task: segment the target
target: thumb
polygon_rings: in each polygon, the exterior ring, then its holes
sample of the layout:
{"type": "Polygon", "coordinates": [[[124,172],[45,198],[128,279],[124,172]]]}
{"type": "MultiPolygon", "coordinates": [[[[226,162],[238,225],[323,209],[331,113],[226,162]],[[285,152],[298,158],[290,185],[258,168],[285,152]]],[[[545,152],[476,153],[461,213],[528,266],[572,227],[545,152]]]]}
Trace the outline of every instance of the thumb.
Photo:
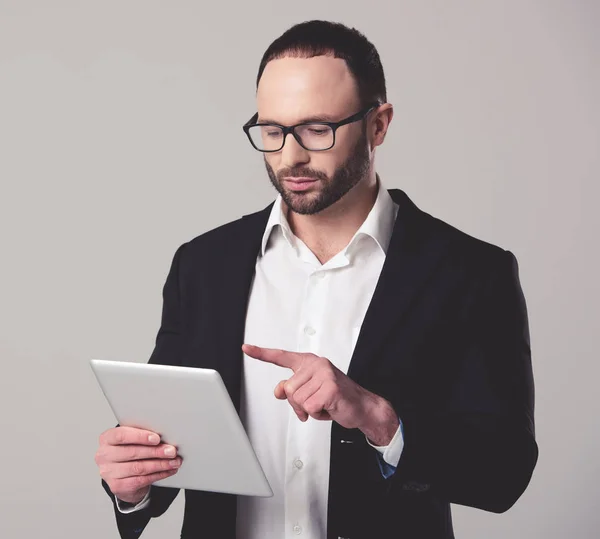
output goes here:
{"type": "Polygon", "coordinates": [[[287,397],[284,388],[284,384],[288,381],[286,380],[281,380],[277,385],[274,390],[274,394],[277,399],[283,400],[287,399],[287,397]]]}

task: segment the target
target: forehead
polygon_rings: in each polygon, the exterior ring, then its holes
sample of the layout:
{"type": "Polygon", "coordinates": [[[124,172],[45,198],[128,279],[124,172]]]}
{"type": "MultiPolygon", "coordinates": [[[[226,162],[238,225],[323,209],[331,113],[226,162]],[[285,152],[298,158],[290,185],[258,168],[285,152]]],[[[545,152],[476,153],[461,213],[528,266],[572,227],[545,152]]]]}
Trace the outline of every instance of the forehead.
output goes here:
{"type": "Polygon", "coordinates": [[[311,58],[297,58],[287,57],[270,61],[265,68],[257,89],[257,106],[260,121],[265,119],[288,125],[300,122],[307,118],[322,114],[341,119],[356,110],[359,104],[358,90],[356,82],[343,59],[326,56],[319,56],[311,58]]]}

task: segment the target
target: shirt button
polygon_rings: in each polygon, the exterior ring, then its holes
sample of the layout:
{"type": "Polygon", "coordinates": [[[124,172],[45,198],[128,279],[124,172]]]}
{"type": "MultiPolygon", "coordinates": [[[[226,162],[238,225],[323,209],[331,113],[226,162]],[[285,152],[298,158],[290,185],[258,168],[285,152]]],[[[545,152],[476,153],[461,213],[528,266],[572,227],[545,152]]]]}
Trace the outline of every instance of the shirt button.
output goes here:
{"type": "Polygon", "coordinates": [[[293,530],[296,535],[300,535],[302,533],[302,529],[299,525],[295,525],[293,528],[293,530]]]}
{"type": "Polygon", "coordinates": [[[305,334],[311,336],[315,335],[316,331],[315,329],[309,326],[306,326],[304,330],[305,334]]]}
{"type": "Polygon", "coordinates": [[[300,459],[296,459],[294,462],[294,466],[298,469],[301,469],[303,467],[303,463],[300,459]]]}

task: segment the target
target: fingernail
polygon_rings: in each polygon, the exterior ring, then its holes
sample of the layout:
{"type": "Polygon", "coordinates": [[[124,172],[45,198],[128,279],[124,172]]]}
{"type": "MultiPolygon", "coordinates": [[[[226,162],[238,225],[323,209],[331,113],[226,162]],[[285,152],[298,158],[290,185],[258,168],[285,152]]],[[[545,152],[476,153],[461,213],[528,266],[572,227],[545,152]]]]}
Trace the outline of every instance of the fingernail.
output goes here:
{"type": "Polygon", "coordinates": [[[160,437],[156,434],[151,434],[148,436],[148,440],[149,442],[154,444],[159,442],[160,441],[160,437]]]}
{"type": "Polygon", "coordinates": [[[171,461],[170,462],[171,467],[178,467],[180,466],[180,462],[179,459],[175,459],[171,461]]]}
{"type": "Polygon", "coordinates": [[[169,446],[164,449],[164,454],[167,456],[175,456],[176,452],[174,447],[169,446]]]}

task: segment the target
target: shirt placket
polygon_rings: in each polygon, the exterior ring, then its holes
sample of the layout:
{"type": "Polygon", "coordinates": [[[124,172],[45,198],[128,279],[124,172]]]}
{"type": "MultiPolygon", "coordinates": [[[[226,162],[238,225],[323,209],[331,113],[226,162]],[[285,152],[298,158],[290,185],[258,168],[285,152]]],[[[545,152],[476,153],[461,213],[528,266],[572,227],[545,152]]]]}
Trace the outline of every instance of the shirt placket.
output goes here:
{"type": "MultiPolygon", "coordinates": [[[[310,478],[311,469],[310,436],[311,424],[301,422],[290,405],[288,419],[288,432],[286,448],[285,505],[286,538],[308,537],[317,539],[318,533],[311,524],[311,503],[314,493],[308,492],[315,483],[314,478],[310,478]]],[[[319,354],[322,336],[320,330],[323,326],[326,302],[327,271],[311,264],[307,276],[298,321],[296,351],[319,354]]]]}

